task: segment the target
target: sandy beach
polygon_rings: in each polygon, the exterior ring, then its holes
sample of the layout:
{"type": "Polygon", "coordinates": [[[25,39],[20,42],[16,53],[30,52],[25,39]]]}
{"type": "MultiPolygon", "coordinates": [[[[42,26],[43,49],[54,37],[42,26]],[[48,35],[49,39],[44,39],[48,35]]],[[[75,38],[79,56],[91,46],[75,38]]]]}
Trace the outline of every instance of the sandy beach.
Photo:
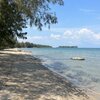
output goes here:
{"type": "Polygon", "coordinates": [[[5,49],[7,50],[0,51],[0,100],[99,100],[99,98],[100,94],[95,94],[91,92],[90,91],[90,96],[86,91],[75,86],[64,78],[56,73],[53,72],[49,70],[49,69],[42,65],[41,60],[32,56],[31,53],[32,52],[27,52],[15,49],[5,49]],[[91,95],[92,93],[92,97],[91,95]]]}

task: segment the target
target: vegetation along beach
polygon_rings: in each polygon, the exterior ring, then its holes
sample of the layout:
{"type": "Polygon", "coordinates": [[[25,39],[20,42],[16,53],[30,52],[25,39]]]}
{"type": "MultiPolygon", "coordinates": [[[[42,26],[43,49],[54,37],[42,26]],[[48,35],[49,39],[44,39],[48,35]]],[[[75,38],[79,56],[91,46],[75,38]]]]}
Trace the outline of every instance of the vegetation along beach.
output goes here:
{"type": "Polygon", "coordinates": [[[0,0],[0,100],[100,100],[100,13],[100,0],[0,0]]]}

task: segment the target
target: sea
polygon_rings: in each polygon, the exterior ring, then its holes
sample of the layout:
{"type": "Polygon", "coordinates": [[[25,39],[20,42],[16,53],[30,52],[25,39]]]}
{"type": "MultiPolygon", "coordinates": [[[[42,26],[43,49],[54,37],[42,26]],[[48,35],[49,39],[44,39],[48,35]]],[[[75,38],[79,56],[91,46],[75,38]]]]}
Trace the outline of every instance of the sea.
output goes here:
{"type": "Polygon", "coordinates": [[[33,55],[34,56],[40,59],[41,59],[43,65],[45,65],[47,67],[51,70],[59,74],[64,77],[68,80],[72,82],[75,86],[82,87],[80,88],[91,90],[100,93],[100,48],[22,48],[22,50],[31,51],[33,55]],[[70,59],[73,57],[81,57],[85,59],[86,60],[74,60],[70,59]]]}

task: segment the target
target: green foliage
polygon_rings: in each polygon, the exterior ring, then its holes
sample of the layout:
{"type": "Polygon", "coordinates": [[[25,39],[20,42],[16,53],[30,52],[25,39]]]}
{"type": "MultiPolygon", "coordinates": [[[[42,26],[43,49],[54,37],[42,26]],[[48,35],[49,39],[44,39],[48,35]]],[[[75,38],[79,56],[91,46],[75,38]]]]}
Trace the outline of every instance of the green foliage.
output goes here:
{"type": "Polygon", "coordinates": [[[26,38],[23,36],[27,33],[21,33],[23,27],[24,28],[26,27],[26,23],[24,19],[22,18],[20,13],[18,12],[16,8],[18,6],[13,3],[9,4],[8,0],[1,0],[0,3],[0,47],[5,47],[5,46],[7,47],[14,44],[16,42],[17,38],[17,37],[26,38]]]}
{"type": "Polygon", "coordinates": [[[18,36],[18,38],[22,38],[26,39],[25,35],[28,33],[22,33],[22,29],[27,27],[27,24],[30,24],[30,26],[34,25],[35,26],[39,29],[42,30],[42,28],[44,25],[48,25],[49,28],[50,26],[50,24],[54,24],[57,23],[57,18],[55,14],[55,13],[50,12],[50,4],[56,4],[63,5],[63,1],[61,0],[0,0],[0,46],[1,46],[5,43],[7,42],[7,44],[11,44],[15,42],[16,42],[17,38],[18,36]]]}
{"type": "Polygon", "coordinates": [[[40,48],[45,48],[43,47],[48,48],[48,47],[51,48],[53,47],[48,45],[35,44],[28,42],[23,43],[25,42],[17,42],[15,46],[15,47],[20,48],[35,48],[33,47],[40,48]]]}

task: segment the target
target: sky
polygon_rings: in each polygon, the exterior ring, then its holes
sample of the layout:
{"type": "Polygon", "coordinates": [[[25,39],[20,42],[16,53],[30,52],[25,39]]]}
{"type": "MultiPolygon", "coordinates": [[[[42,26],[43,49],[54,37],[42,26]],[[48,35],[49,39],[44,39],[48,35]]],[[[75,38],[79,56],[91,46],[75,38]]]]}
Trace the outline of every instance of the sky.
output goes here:
{"type": "Polygon", "coordinates": [[[43,27],[43,29],[44,30],[40,31],[35,27],[34,26],[30,28],[29,26],[27,29],[23,29],[23,31],[27,32],[27,40],[18,40],[21,41],[27,42],[26,41],[39,44],[51,45],[51,46],[55,47],[63,45],[65,46],[68,45],[72,46],[72,45],[80,47],[93,48],[100,48],[100,0],[64,0],[64,6],[61,6],[55,5],[51,7],[52,11],[56,12],[56,14],[58,18],[58,23],[54,25],[51,25],[51,27],[49,30],[47,27],[43,27]]]}

